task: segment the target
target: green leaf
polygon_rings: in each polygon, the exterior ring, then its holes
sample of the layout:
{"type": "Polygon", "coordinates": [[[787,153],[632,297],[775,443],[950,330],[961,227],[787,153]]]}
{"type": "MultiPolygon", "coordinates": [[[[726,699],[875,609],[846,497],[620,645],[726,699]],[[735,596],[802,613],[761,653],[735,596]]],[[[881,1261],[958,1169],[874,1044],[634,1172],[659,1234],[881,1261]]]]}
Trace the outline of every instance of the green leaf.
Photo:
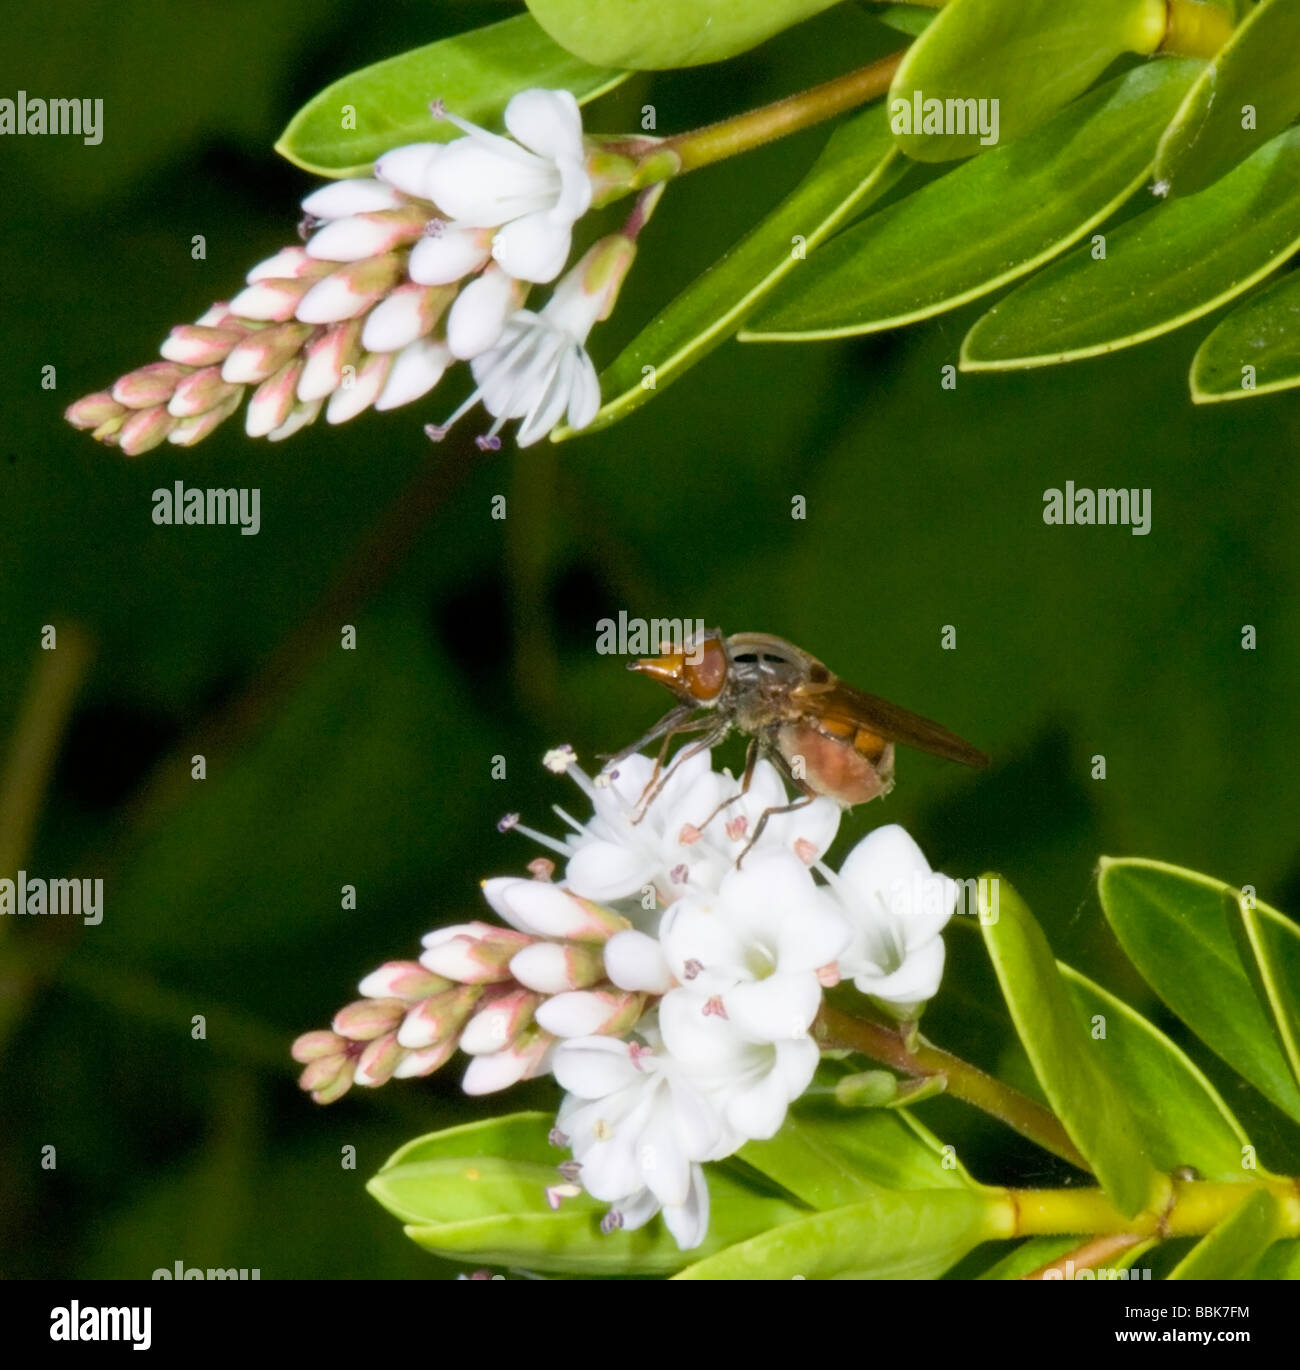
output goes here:
{"type": "Polygon", "coordinates": [[[1300,1280],[1300,1239],[1289,1238],[1273,1243],[1258,1261],[1252,1273],[1252,1278],[1259,1280],[1300,1280]]]}
{"type": "Polygon", "coordinates": [[[655,0],[651,5],[642,0],[526,0],[531,14],[558,44],[590,63],[637,69],[666,69],[695,66],[728,58],[752,48],[778,32],[833,6],[839,0],[655,0]]]}
{"type": "Polygon", "coordinates": [[[1006,1235],[1005,1199],[989,1194],[956,1190],[895,1192],[880,1190],[871,1199],[787,1223],[689,1265],[675,1278],[705,1280],[818,1278],[829,1279],[932,1279],[941,1275],[981,1241],[1006,1235]]]}
{"type": "Polygon", "coordinates": [[[667,1274],[762,1233],[770,1233],[804,1216],[806,1211],[781,1199],[757,1193],[724,1167],[714,1165],[707,1170],[710,1199],[709,1233],[701,1247],[682,1252],[660,1217],[634,1232],[602,1233],[599,1227],[607,1207],[584,1195],[564,1201],[556,1212],[531,1206],[465,1220],[407,1224],[406,1235],[432,1253],[474,1265],[521,1265],[533,1271],[606,1276],[667,1274]]]}
{"type": "Polygon", "coordinates": [[[1017,1280],[1045,1266],[1078,1246],[1081,1240],[1080,1236],[1049,1235],[1029,1238],[1016,1245],[1000,1259],[977,1277],[982,1281],[998,1281],[1017,1280]]]}
{"type": "Polygon", "coordinates": [[[1277,1201],[1267,1190],[1255,1188],[1238,1207],[1204,1236],[1167,1276],[1169,1281],[1249,1279],[1263,1249],[1269,1245],[1278,1231],[1281,1215],[1277,1201]]]}
{"type": "Polygon", "coordinates": [[[1153,208],[1107,235],[1105,258],[1094,258],[1090,249],[1081,249],[1043,271],[985,314],[966,335],[960,359],[963,370],[1014,369],[1054,364],[1107,353],[1160,336],[1207,313],[1244,292],[1300,248],[1300,128],[1275,139],[1208,189],[1153,208]]]}
{"type": "Polygon", "coordinates": [[[1300,386],[1300,274],[1293,273],[1274,283],[1230,312],[1204,340],[1193,359],[1190,380],[1193,401],[1202,404],[1250,397],[1300,386]]]}
{"type": "Polygon", "coordinates": [[[910,157],[923,161],[943,161],[984,151],[979,132],[927,132],[914,126],[913,114],[927,101],[974,100],[994,102],[980,108],[998,111],[997,139],[1008,142],[1028,132],[1091,85],[1114,60],[1126,52],[1152,52],[1163,39],[1166,22],[1165,0],[1089,0],[1077,3],[1046,0],[952,0],[906,54],[895,77],[888,102],[900,148],[910,157]]]}
{"type": "Polygon", "coordinates": [[[369,175],[374,159],[393,147],[416,141],[445,141],[461,135],[455,125],[431,117],[429,103],[439,97],[455,114],[482,125],[495,125],[512,95],[533,86],[569,89],[582,104],[618,85],[627,73],[588,65],[560,48],[525,14],[460,34],[361,69],[327,86],[295,115],[276,145],[277,152],[305,170],[332,177],[369,175]],[[354,128],[344,128],[345,106],[354,109],[354,128]]]}
{"type": "MultiPolygon", "coordinates": [[[[1226,884],[1172,865],[1143,859],[1103,859],[1098,886],[1102,907],[1125,952],[1165,1004],[1215,1052],[1293,1119],[1300,1120],[1300,1092],[1276,1041],[1267,1014],[1252,989],[1225,915],[1224,894],[1235,892],[1226,884]]],[[[1281,945],[1287,946],[1286,960],[1293,983],[1300,974],[1300,932],[1278,912],[1261,903],[1257,910],[1281,945]]]]}
{"type": "Polygon", "coordinates": [[[981,929],[1014,1024],[1049,1103],[1114,1203],[1125,1214],[1135,1214],[1154,1198],[1161,1179],[1126,1099],[1109,1072],[1101,1044],[1092,1040],[1042,931],[1023,901],[1004,879],[994,878],[997,900],[997,919],[981,920],[981,929]]]}
{"type": "Polygon", "coordinates": [[[488,1156],[555,1166],[565,1158],[565,1153],[550,1143],[549,1134],[554,1125],[554,1113],[521,1112],[460,1125],[413,1139],[392,1155],[381,1168],[380,1174],[404,1165],[457,1157],[488,1156]]]}
{"type": "Polygon", "coordinates": [[[545,1189],[559,1182],[555,1164],[545,1165],[472,1155],[426,1160],[386,1168],[367,1183],[367,1190],[386,1210],[405,1223],[420,1225],[450,1223],[494,1217],[504,1214],[548,1214],[545,1189]]]}
{"type": "Polygon", "coordinates": [[[935,9],[911,4],[882,4],[875,7],[874,16],[887,26],[912,36],[918,36],[937,18],[935,9]]]}
{"type": "MultiPolygon", "coordinates": [[[[796,251],[802,238],[805,252],[813,249],[853,212],[885,192],[904,171],[902,159],[897,157],[880,108],[868,109],[837,129],[803,181],[779,206],[714,265],[680,294],[626,347],[601,377],[602,394],[611,395],[584,434],[618,421],[656,395],[733,334],[746,315],[794,268],[802,265],[796,251]],[[649,374],[653,387],[642,384],[649,374]]],[[[571,430],[560,430],[556,438],[571,436],[571,430]]]]}
{"type": "Polygon", "coordinates": [[[1293,0],[1263,0],[1245,19],[1200,76],[1161,142],[1155,174],[1176,194],[1200,191],[1284,129],[1300,111],[1300,6],[1293,0]],[[1246,107],[1252,109],[1254,128],[1243,128],[1246,107]]]}
{"type": "MultiPolygon", "coordinates": [[[[546,1188],[559,1182],[556,1165],[564,1155],[548,1142],[554,1115],[529,1111],[457,1126],[414,1139],[394,1153],[367,1186],[374,1199],[405,1224],[410,1237],[434,1253],[479,1264],[524,1264],[533,1269],[596,1274],[667,1273],[699,1257],[700,1251],[682,1253],[659,1219],[635,1233],[601,1234],[599,1224],[608,1206],[584,1196],[565,1200],[556,1212],[546,1202],[546,1188]]],[[[807,1210],[754,1189],[734,1170],[722,1165],[707,1168],[711,1205],[709,1236],[701,1251],[713,1251],[801,1215],[807,1210]]]]}
{"type": "Polygon", "coordinates": [[[1225,893],[1225,912],[1237,943],[1238,951],[1259,1001],[1267,1007],[1276,1039],[1290,1067],[1293,1080],[1300,1084],[1300,1009],[1296,997],[1300,984],[1300,931],[1292,925],[1279,925],[1262,916],[1253,897],[1248,898],[1240,891],[1225,893]]]}
{"type": "Polygon", "coordinates": [[[1249,1139],[1211,1083],[1183,1051],[1142,1015],[1076,970],[1058,962],[1070,995],[1085,1019],[1104,1017],[1106,1037],[1095,1044],[1109,1078],[1122,1090],[1157,1167],[1166,1172],[1188,1164],[1209,1180],[1241,1180],[1242,1156],[1249,1139]]]}
{"type": "Polygon", "coordinates": [[[1196,62],[1148,63],[1080,99],[1026,138],[971,161],[833,238],[777,291],[741,336],[744,341],[828,338],[876,331],[912,323],[968,302],[1027,273],[1065,249],[1118,208],[1147,179],[1159,134],[1200,67],[1196,62]]]}
{"type": "Polygon", "coordinates": [[[739,1152],[740,1158],[809,1205],[824,1211],[872,1197],[879,1188],[905,1190],[964,1189],[975,1184],[963,1167],[942,1165],[942,1145],[904,1111],[844,1110],[804,1098],[797,1112],[791,1112],[777,1136],[767,1141],[750,1142],[739,1152]]]}

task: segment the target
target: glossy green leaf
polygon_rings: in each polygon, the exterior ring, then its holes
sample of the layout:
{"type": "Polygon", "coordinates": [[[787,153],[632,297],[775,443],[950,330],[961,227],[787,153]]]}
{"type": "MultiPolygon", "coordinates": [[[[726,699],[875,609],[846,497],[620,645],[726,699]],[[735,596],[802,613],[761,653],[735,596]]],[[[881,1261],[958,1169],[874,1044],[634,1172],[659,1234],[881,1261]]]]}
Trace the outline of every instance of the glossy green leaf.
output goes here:
{"type": "Polygon", "coordinates": [[[1111,1078],[1101,1044],[1093,1039],[1057,965],[1045,935],[1022,900],[1006,881],[997,877],[997,919],[981,919],[981,929],[1013,1021],[1049,1103],[1116,1206],[1126,1214],[1134,1214],[1150,1202],[1161,1179],[1120,1086],[1111,1078]]]}
{"type": "MultiPolygon", "coordinates": [[[[886,191],[903,172],[903,161],[896,154],[881,111],[873,107],[837,129],[803,181],[770,215],[677,297],[626,347],[601,377],[602,393],[610,396],[585,432],[589,433],[622,418],[660,392],[734,333],[743,319],[790,271],[802,266],[801,255],[813,249],[850,215],[886,191]]],[[[571,436],[571,430],[559,430],[557,438],[571,436]]]]}
{"type": "Polygon", "coordinates": [[[898,142],[908,156],[921,161],[943,161],[985,151],[979,131],[967,132],[975,106],[948,107],[946,101],[982,101],[986,115],[997,109],[997,141],[1008,142],[1027,133],[1091,85],[1114,60],[1126,52],[1151,52],[1163,41],[1166,19],[1165,0],[1087,0],[1087,4],[1046,0],[952,0],[906,54],[895,77],[887,102],[898,142]],[[940,132],[915,126],[931,109],[950,116],[940,132]],[[967,121],[961,132],[951,117],[960,112],[967,121]],[[926,106],[927,101],[944,101],[942,106],[926,106]]]}
{"type": "Polygon", "coordinates": [[[1078,1246],[1082,1238],[1078,1236],[1051,1235],[1034,1237],[1022,1241],[977,1277],[982,1281],[998,1281],[1017,1280],[1041,1268],[1078,1246]]]}
{"type": "Polygon", "coordinates": [[[546,1188],[559,1182],[555,1166],[470,1155],[417,1161],[386,1168],[367,1183],[367,1191],[394,1216],[410,1224],[451,1223],[508,1214],[545,1214],[549,1211],[545,1196],[546,1188]]]}
{"type": "Polygon", "coordinates": [[[960,363],[965,370],[1026,368],[1074,360],[1115,351],[1170,332],[1241,294],[1300,249],[1300,128],[1279,136],[1207,190],[1160,205],[1106,235],[1104,258],[1095,257],[1091,248],[1080,249],[1044,270],[984,315],[966,335],[960,363]]]}
{"type": "Polygon", "coordinates": [[[1281,1215],[1277,1200],[1266,1190],[1257,1188],[1250,1192],[1235,1211],[1204,1236],[1167,1276],[1170,1281],[1250,1279],[1263,1250],[1270,1244],[1278,1230],[1281,1215]]]}
{"type": "MultiPolygon", "coordinates": [[[[1098,885],[1103,910],[1126,953],[1162,1000],[1201,1040],[1287,1114],[1300,1121],[1300,1092],[1275,1038],[1265,1007],[1260,1003],[1243,966],[1225,913],[1224,896],[1232,887],[1177,866],[1143,859],[1104,860],[1098,885]]],[[[1300,932],[1278,912],[1261,903],[1257,911],[1286,949],[1286,963],[1291,984],[1300,981],[1300,932]]]]}
{"type": "Polygon", "coordinates": [[[1247,898],[1239,890],[1225,896],[1225,911],[1236,940],[1239,954],[1259,1001],[1266,1006],[1277,1042],[1290,1067],[1293,1080],[1300,1083],[1300,929],[1277,924],[1262,915],[1253,897],[1247,898]]]}
{"type": "Polygon", "coordinates": [[[1259,1280],[1300,1280],[1300,1239],[1289,1238],[1273,1243],[1258,1261],[1252,1273],[1252,1278],[1259,1280]]]}
{"type": "Polygon", "coordinates": [[[525,14],[445,39],[356,71],[325,88],[296,114],[275,146],[282,156],[309,171],[332,177],[368,175],[375,158],[393,147],[416,141],[445,141],[460,135],[460,130],[444,120],[435,120],[429,112],[430,101],[439,97],[456,115],[487,126],[496,125],[507,102],[520,90],[535,86],[569,89],[582,104],[609,90],[626,77],[624,72],[590,66],[559,47],[525,14]]]}
{"type": "Polygon", "coordinates": [[[761,1234],[769,1234],[804,1217],[807,1211],[783,1200],[756,1192],[724,1167],[715,1165],[706,1169],[710,1195],[709,1233],[701,1247],[682,1252],[660,1217],[636,1231],[602,1233],[599,1226],[608,1206],[584,1196],[564,1200],[556,1211],[526,1203],[516,1210],[462,1220],[408,1224],[404,1231],[417,1243],[433,1253],[472,1265],[519,1265],[538,1272],[610,1276],[667,1274],[761,1234]]]}
{"type": "Polygon", "coordinates": [[[643,0],[527,0],[531,14],[559,45],[590,63],[638,69],[667,69],[693,66],[725,59],[752,48],[777,33],[832,6],[839,0],[654,0],[650,5],[643,0]]]}
{"type": "Polygon", "coordinates": [[[894,1192],[881,1190],[868,1200],[796,1220],[693,1263],[677,1275],[678,1279],[719,1280],[785,1279],[934,1279],[952,1266],[979,1242],[1005,1234],[1005,1201],[991,1194],[955,1190],[894,1192]]]}
{"type": "Polygon", "coordinates": [[[1161,141],[1155,175],[1168,184],[1173,194],[1191,193],[1203,189],[1288,126],[1300,111],[1300,6],[1293,0],[1265,0],[1251,11],[1201,75],[1161,141]]]}
{"type": "Polygon", "coordinates": [[[1072,244],[1117,209],[1147,179],[1159,135],[1201,66],[1191,61],[1148,63],[1082,97],[1027,137],[967,163],[833,238],[783,283],[741,335],[743,340],[775,341],[836,337],[898,327],[955,308],[1031,271],[1072,244]]]}
{"type": "Polygon", "coordinates": [[[805,1098],[797,1111],[792,1111],[777,1136],[767,1141],[749,1142],[739,1153],[742,1159],[809,1205],[824,1211],[872,1197],[879,1188],[906,1190],[963,1189],[975,1184],[963,1167],[943,1164],[942,1145],[905,1111],[847,1110],[805,1098]]]}
{"type": "MultiPolygon", "coordinates": [[[[1071,1236],[1044,1236],[1027,1239],[996,1263],[978,1276],[979,1280],[998,1281],[1019,1279],[1058,1261],[1085,1241],[1081,1233],[1071,1236]]],[[[1157,1243],[1153,1240],[1140,1242],[1119,1254],[1107,1257],[1106,1266],[1111,1271],[1132,1269],[1157,1243]]]]}
{"type": "Polygon", "coordinates": [[[918,36],[932,23],[936,16],[936,10],[918,5],[906,4],[884,4],[876,7],[874,11],[876,17],[885,25],[912,36],[918,36]]]}
{"type": "Polygon", "coordinates": [[[1200,346],[1192,362],[1190,381],[1193,400],[1199,404],[1246,398],[1300,386],[1300,274],[1292,273],[1251,297],[1223,318],[1200,346]]]}
{"type": "Polygon", "coordinates": [[[1209,1180],[1241,1180],[1243,1150],[1250,1140],[1210,1082],[1185,1053],[1142,1015],[1071,967],[1059,965],[1072,999],[1088,1022],[1100,1016],[1105,1022],[1105,1037],[1093,1040],[1103,1068],[1123,1093],[1157,1168],[1167,1172],[1189,1164],[1209,1180]]]}
{"type": "Polygon", "coordinates": [[[381,1168],[380,1174],[403,1165],[450,1158],[486,1156],[553,1166],[566,1158],[566,1153],[552,1145],[548,1137],[554,1125],[554,1113],[521,1112],[464,1124],[415,1138],[395,1152],[381,1168]]]}

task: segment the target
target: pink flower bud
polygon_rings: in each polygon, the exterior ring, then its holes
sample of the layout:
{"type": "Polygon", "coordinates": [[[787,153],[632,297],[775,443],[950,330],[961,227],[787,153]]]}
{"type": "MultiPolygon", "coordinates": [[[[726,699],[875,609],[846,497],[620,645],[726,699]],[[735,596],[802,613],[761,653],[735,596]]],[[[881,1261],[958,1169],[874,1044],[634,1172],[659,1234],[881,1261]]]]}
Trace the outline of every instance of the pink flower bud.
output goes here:
{"type": "Polygon", "coordinates": [[[246,432],[249,437],[263,437],[279,427],[286,421],[296,402],[296,389],[304,364],[301,358],[295,358],[285,364],[271,377],[262,383],[253,394],[246,415],[246,432]]]}
{"type": "Polygon", "coordinates": [[[150,450],[165,441],[177,422],[164,405],[160,404],[152,408],[139,410],[130,415],[122,424],[118,437],[118,446],[125,455],[136,456],[150,450]]]}
{"type": "Polygon", "coordinates": [[[354,1084],[367,1087],[374,1087],[384,1083],[391,1078],[396,1067],[405,1053],[398,1043],[396,1033],[390,1032],[370,1042],[358,1058],[354,1074],[354,1084]]]}
{"type": "Polygon", "coordinates": [[[585,988],[606,978],[601,949],[590,944],[582,944],[539,941],[516,953],[510,963],[510,969],[515,979],[529,988],[548,995],[585,988]]]}
{"type": "Polygon", "coordinates": [[[112,397],[120,403],[132,409],[142,409],[167,404],[179,382],[189,374],[188,368],[171,361],[148,363],[119,379],[112,388],[112,397]]]}
{"type": "Polygon", "coordinates": [[[468,1095],[481,1095],[498,1091],[523,1080],[545,1072],[555,1040],[553,1036],[534,1025],[523,1032],[515,1042],[502,1051],[473,1057],[463,1079],[462,1088],[468,1095]]]}
{"type": "Polygon", "coordinates": [[[330,397],[326,407],[326,421],[331,424],[346,422],[372,405],[384,388],[393,360],[392,353],[363,355],[354,375],[345,374],[342,384],[330,397]]]}
{"type": "Polygon", "coordinates": [[[231,350],[221,369],[222,379],[229,383],[257,384],[269,378],[297,353],[312,331],[311,326],[294,321],[275,325],[252,333],[231,350]]]}
{"type": "Polygon", "coordinates": [[[235,316],[252,320],[282,322],[293,318],[299,303],[315,282],[311,279],[270,278],[257,281],[239,292],[231,301],[231,311],[235,316]]]}
{"type": "Polygon", "coordinates": [[[460,983],[481,983],[507,981],[512,978],[509,963],[512,957],[532,940],[513,930],[477,922],[438,930],[424,938],[425,949],[420,959],[421,966],[460,983]]]}
{"type": "Polygon", "coordinates": [[[575,1037],[595,1035],[619,1035],[635,1025],[642,1013],[645,997],[642,993],[618,990],[610,985],[600,989],[568,992],[548,998],[537,1010],[536,1017],[538,1025],[559,1037],[575,1037]]]}
{"type": "Polygon", "coordinates": [[[187,375],[177,384],[167,408],[174,417],[183,419],[201,414],[227,399],[231,394],[242,395],[242,389],[229,384],[222,379],[220,368],[214,365],[187,375]]]}
{"type": "Polygon", "coordinates": [[[231,349],[246,336],[243,329],[210,327],[194,324],[174,327],[160,349],[161,355],[168,360],[188,366],[203,367],[222,362],[231,349]]]}
{"type": "Polygon", "coordinates": [[[345,367],[354,364],[358,357],[362,320],[358,319],[334,326],[308,344],[305,350],[305,366],[298,388],[298,399],[305,402],[322,399],[332,394],[342,383],[345,367]]]}
{"type": "Polygon", "coordinates": [[[336,1032],[353,1041],[369,1041],[395,1029],[406,1011],[407,1006],[398,999],[364,999],[345,1006],[334,1016],[333,1027],[336,1032]]]}
{"type": "Polygon", "coordinates": [[[211,408],[200,414],[179,420],[167,439],[169,443],[184,447],[190,446],[206,437],[238,408],[244,393],[243,387],[234,387],[224,398],[211,408]]]}
{"type": "Polygon", "coordinates": [[[402,258],[396,253],[347,264],[337,269],[315,284],[299,305],[297,317],[305,323],[327,324],[353,318],[363,313],[396,285],[402,274],[402,258]]]}
{"type": "Polygon", "coordinates": [[[394,961],[386,963],[365,977],[358,987],[362,995],[372,998],[396,998],[411,1004],[451,988],[452,982],[427,970],[416,961],[394,961]]]}
{"type": "Polygon", "coordinates": [[[344,1061],[340,1070],[332,1084],[312,1091],[312,1096],[315,1102],[322,1105],[331,1103],[344,1096],[352,1085],[355,1066],[355,1062],[349,1059],[344,1061]]]}
{"type": "Polygon", "coordinates": [[[442,1042],[455,1039],[484,991],[482,985],[458,985],[453,989],[422,1001],[407,1013],[398,1031],[398,1042],[408,1050],[417,1051],[442,1042]]]}
{"type": "Polygon", "coordinates": [[[126,407],[117,401],[107,392],[97,392],[76,401],[65,410],[64,419],[78,429],[94,429],[115,418],[123,417],[127,412],[126,407]]]}
{"type": "Polygon", "coordinates": [[[441,1067],[455,1053],[456,1041],[452,1039],[418,1050],[406,1051],[393,1073],[393,1078],[402,1079],[427,1076],[441,1067]]]}
{"type": "Polygon", "coordinates": [[[459,1044],[461,1050],[470,1055],[486,1054],[505,1050],[532,1021],[543,996],[521,988],[509,988],[502,986],[494,996],[491,990],[485,994],[477,1010],[462,1031],[459,1044]]]}
{"type": "Polygon", "coordinates": [[[291,1048],[292,1057],[301,1063],[311,1062],[325,1056],[345,1052],[348,1040],[329,1030],[315,1030],[300,1035],[294,1042],[291,1048]]]}

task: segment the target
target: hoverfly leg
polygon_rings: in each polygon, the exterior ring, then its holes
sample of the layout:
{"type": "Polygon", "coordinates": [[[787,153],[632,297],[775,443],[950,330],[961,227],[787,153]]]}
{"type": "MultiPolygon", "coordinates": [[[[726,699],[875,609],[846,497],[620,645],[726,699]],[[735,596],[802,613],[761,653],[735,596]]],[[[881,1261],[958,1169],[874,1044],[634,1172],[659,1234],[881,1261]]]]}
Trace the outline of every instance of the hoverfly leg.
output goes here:
{"type": "Polygon", "coordinates": [[[770,807],[761,814],[752,837],[736,861],[736,868],[739,869],[745,857],[758,841],[770,817],[795,811],[808,806],[818,797],[815,791],[806,790],[798,799],[786,805],[770,807]]]}
{"type": "Polygon", "coordinates": [[[747,750],[746,763],[739,790],[729,798],[719,803],[706,819],[696,826],[700,832],[704,831],[718,815],[747,794],[751,785],[759,753],[759,746],[757,738],[751,738],[747,750]]]}
{"type": "MultiPolygon", "coordinates": [[[[670,766],[657,777],[653,777],[638,803],[640,811],[632,822],[639,823],[644,817],[650,806],[658,797],[679,766],[714,745],[726,735],[729,727],[724,723],[720,727],[717,720],[710,720],[706,733],[677,755],[670,766]]],[[[669,737],[679,732],[696,731],[700,725],[691,725],[674,731],[669,737]]]]}

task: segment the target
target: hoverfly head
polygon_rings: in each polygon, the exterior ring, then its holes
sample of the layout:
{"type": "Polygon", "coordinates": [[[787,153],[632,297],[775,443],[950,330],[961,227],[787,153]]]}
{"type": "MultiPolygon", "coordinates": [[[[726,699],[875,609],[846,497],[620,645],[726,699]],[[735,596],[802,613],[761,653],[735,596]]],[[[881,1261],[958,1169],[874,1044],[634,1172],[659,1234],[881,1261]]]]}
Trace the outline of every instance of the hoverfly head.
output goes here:
{"type": "Polygon", "coordinates": [[[705,706],[716,704],[727,682],[730,662],[720,632],[714,630],[685,644],[685,650],[669,651],[653,657],[641,658],[628,664],[628,669],[645,675],[664,686],[684,702],[705,706]]]}

